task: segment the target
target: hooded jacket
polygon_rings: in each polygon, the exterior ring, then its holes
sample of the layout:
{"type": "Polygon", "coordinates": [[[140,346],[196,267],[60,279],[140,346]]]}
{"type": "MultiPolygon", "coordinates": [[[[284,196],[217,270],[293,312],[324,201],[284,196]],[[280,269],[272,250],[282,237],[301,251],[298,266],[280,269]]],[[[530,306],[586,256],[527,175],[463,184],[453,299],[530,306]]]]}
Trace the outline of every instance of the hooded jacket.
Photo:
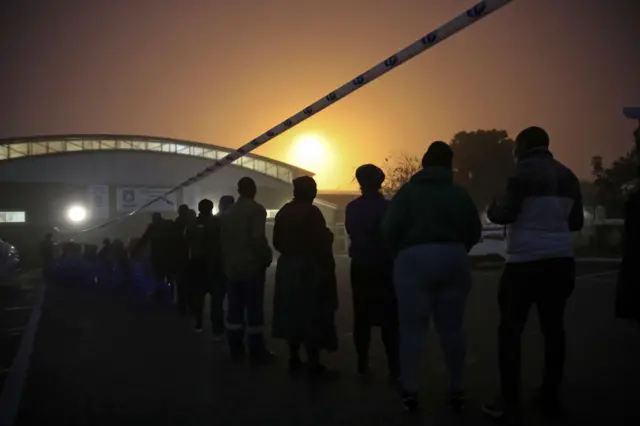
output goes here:
{"type": "Polygon", "coordinates": [[[582,229],[584,217],[580,184],[573,172],[557,161],[546,147],[538,147],[527,151],[518,159],[514,173],[508,180],[506,194],[501,201],[492,205],[487,212],[488,219],[495,224],[508,225],[507,242],[507,262],[513,263],[528,262],[554,258],[573,257],[573,245],[571,233],[582,229]]]}
{"type": "Polygon", "coordinates": [[[453,183],[453,173],[451,169],[440,167],[427,167],[416,174],[398,192],[392,200],[382,223],[382,233],[390,249],[397,252],[410,247],[424,244],[457,243],[464,244],[468,251],[479,241],[482,228],[478,212],[473,201],[465,189],[453,183]]]}

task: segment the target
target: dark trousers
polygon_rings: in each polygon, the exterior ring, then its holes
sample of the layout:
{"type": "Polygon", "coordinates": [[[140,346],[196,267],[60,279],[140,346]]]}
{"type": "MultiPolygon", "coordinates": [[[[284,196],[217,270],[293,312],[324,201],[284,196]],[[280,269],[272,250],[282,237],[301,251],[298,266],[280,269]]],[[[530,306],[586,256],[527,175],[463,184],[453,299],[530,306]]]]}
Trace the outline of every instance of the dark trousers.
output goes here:
{"type": "Polygon", "coordinates": [[[398,376],[400,372],[399,359],[399,330],[397,304],[393,286],[391,265],[382,266],[352,261],[351,266],[351,277],[354,315],[353,332],[354,342],[358,356],[359,365],[363,367],[367,366],[369,361],[369,350],[371,338],[371,331],[374,326],[380,326],[382,339],[385,349],[390,373],[398,376]]]}
{"type": "Polygon", "coordinates": [[[189,290],[189,285],[190,277],[189,268],[187,264],[186,264],[179,267],[175,277],[175,284],[176,290],[175,294],[177,306],[180,313],[185,314],[189,310],[190,306],[189,297],[190,299],[189,290]]]}
{"type": "Polygon", "coordinates": [[[210,318],[213,334],[222,334],[224,330],[223,304],[226,292],[226,287],[223,277],[214,270],[208,265],[197,262],[192,262],[189,269],[189,279],[190,309],[197,322],[201,323],[203,319],[204,304],[205,296],[209,293],[211,297],[210,310],[210,318]]]}
{"type": "Polygon", "coordinates": [[[266,272],[264,270],[249,279],[240,280],[231,278],[227,280],[227,337],[232,356],[239,355],[244,352],[243,339],[246,331],[250,352],[256,356],[260,356],[266,351],[263,334],[264,322],[264,297],[266,272]]]}
{"type": "Polygon", "coordinates": [[[502,394],[508,406],[517,407],[520,403],[521,335],[527,321],[528,314],[532,305],[536,305],[541,329],[544,339],[544,357],[545,361],[542,385],[542,391],[551,396],[555,396],[562,381],[565,356],[565,341],[564,318],[565,305],[575,286],[575,263],[573,258],[558,258],[524,263],[507,263],[501,279],[498,298],[500,317],[498,340],[499,363],[502,394]]]}
{"type": "MultiPolygon", "coordinates": [[[[306,343],[304,345],[308,363],[311,368],[320,366],[320,350],[316,347],[315,347],[306,343]]],[[[289,340],[288,342],[290,357],[291,360],[299,360],[300,350],[303,344],[299,341],[293,340],[289,340]]]]}

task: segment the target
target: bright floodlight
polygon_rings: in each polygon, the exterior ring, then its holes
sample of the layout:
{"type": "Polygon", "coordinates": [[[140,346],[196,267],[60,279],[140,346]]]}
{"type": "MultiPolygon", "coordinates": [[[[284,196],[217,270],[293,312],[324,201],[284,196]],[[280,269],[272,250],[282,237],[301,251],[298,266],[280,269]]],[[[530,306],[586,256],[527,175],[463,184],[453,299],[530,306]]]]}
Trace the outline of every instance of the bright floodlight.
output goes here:
{"type": "Polygon", "coordinates": [[[83,222],[87,217],[87,211],[84,207],[80,206],[73,206],[68,209],[67,213],[67,217],[70,222],[77,223],[83,222]]]}

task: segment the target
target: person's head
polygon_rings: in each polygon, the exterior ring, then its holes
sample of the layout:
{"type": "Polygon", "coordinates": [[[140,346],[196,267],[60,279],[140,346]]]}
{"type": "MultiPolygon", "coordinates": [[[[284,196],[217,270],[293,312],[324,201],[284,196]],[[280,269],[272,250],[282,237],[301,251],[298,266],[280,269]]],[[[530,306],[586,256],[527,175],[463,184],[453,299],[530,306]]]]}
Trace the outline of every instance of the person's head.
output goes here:
{"type": "MultiPolygon", "coordinates": [[[[153,224],[157,224],[161,223],[163,219],[161,214],[157,212],[154,212],[152,215],[152,222],[153,224]]],[[[115,244],[115,241],[114,242],[115,244]]]]}
{"type": "Polygon", "coordinates": [[[422,159],[422,164],[423,168],[432,167],[441,167],[451,169],[453,164],[453,151],[447,143],[440,141],[435,141],[428,148],[422,159]]]}
{"type": "Polygon", "coordinates": [[[313,202],[317,194],[317,185],[315,181],[312,177],[308,176],[303,176],[293,180],[293,193],[294,199],[298,201],[309,202],[313,202]]]}
{"type": "Polygon", "coordinates": [[[193,209],[189,209],[189,214],[188,216],[190,220],[196,219],[197,218],[197,214],[195,210],[193,209]]]}
{"type": "Polygon", "coordinates": [[[233,196],[229,195],[225,195],[220,198],[219,203],[219,211],[220,213],[224,213],[226,211],[234,204],[235,200],[233,196]]]}
{"type": "Polygon", "coordinates": [[[108,238],[104,238],[102,242],[104,246],[107,246],[111,244],[111,240],[108,238]]]}
{"type": "Polygon", "coordinates": [[[360,187],[363,194],[368,193],[378,192],[382,186],[385,179],[385,174],[380,168],[372,164],[367,164],[359,167],[358,168],[355,173],[356,179],[360,187]]]}
{"type": "Polygon", "coordinates": [[[186,204],[183,204],[179,206],[178,211],[178,216],[182,218],[182,217],[186,217],[188,216],[189,208],[186,204]]]}
{"type": "Polygon", "coordinates": [[[211,215],[213,211],[214,205],[212,201],[208,199],[203,199],[199,202],[198,206],[198,210],[200,214],[204,216],[211,215]]]}
{"type": "Polygon", "coordinates": [[[250,198],[254,198],[257,192],[257,188],[254,180],[248,177],[242,177],[238,182],[238,194],[242,197],[250,198]]]}
{"type": "Polygon", "coordinates": [[[513,154],[516,159],[521,158],[523,154],[533,149],[540,148],[548,148],[550,141],[549,136],[545,130],[539,127],[532,126],[525,129],[518,134],[516,138],[513,154]]]}

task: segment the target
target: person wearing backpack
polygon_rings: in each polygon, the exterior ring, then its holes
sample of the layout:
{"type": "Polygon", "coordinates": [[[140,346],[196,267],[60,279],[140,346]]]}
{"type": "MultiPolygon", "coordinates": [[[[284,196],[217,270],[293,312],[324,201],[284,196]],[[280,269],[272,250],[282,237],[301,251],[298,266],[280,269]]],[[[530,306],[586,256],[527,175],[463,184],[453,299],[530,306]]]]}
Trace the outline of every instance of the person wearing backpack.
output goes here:
{"type": "Polygon", "coordinates": [[[219,292],[214,291],[221,279],[221,274],[220,225],[219,218],[213,215],[213,201],[204,198],[198,205],[199,214],[195,222],[187,230],[187,240],[189,248],[189,269],[191,296],[191,311],[195,318],[195,330],[201,333],[203,326],[203,316],[204,298],[208,292],[212,297],[211,322],[214,336],[221,336],[224,331],[224,324],[220,315],[216,315],[216,310],[212,307],[222,305],[214,300],[219,292]]]}

